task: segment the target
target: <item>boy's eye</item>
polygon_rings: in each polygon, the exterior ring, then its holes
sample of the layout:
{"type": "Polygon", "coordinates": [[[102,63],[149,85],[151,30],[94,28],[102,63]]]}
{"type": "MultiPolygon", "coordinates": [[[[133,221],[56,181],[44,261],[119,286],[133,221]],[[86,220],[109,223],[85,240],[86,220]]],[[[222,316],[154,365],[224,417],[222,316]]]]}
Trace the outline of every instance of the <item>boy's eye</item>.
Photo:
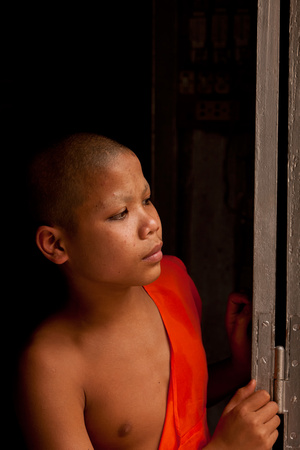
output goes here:
{"type": "Polygon", "coordinates": [[[110,217],[109,220],[121,220],[125,218],[128,212],[127,207],[126,209],[122,211],[122,212],[110,217]]]}
{"type": "Polygon", "coordinates": [[[151,199],[151,197],[150,197],[146,199],[145,199],[143,203],[144,203],[145,206],[147,206],[151,204],[152,204],[151,199]]]}

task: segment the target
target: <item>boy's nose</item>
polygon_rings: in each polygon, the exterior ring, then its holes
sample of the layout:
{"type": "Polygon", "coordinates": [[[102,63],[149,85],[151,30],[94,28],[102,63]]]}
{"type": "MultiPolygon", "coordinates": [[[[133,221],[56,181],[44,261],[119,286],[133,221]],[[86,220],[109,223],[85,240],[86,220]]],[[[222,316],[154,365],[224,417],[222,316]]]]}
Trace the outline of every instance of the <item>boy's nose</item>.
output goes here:
{"type": "Polygon", "coordinates": [[[150,234],[158,231],[160,227],[160,220],[158,215],[156,211],[154,212],[146,214],[142,221],[139,232],[141,238],[144,239],[150,234]]]}

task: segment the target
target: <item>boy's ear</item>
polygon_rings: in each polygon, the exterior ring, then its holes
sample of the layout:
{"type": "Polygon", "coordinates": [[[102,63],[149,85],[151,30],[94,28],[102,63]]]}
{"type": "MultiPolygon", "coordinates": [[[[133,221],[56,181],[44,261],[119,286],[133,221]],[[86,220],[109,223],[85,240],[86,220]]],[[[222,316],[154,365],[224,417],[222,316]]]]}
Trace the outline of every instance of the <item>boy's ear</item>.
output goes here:
{"type": "Polygon", "coordinates": [[[36,243],[38,247],[45,257],[56,264],[62,264],[68,260],[68,256],[63,242],[62,235],[61,231],[57,228],[48,226],[40,226],[36,233],[36,243]]]}

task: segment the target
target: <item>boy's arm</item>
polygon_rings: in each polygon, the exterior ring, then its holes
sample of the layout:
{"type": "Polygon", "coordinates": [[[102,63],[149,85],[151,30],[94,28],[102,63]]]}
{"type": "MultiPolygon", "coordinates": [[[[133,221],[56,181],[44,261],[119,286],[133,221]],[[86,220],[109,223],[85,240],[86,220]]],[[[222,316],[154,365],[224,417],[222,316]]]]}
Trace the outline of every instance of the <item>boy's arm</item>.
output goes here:
{"type": "Polygon", "coordinates": [[[208,406],[215,404],[230,394],[232,394],[240,387],[249,382],[251,374],[251,337],[249,333],[249,326],[252,315],[252,311],[251,304],[247,297],[243,294],[234,293],[229,296],[226,314],[226,325],[227,333],[231,350],[231,357],[223,361],[208,366],[209,373],[208,392],[208,406]]]}
{"type": "Polygon", "coordinates": [[[17,406],[21,425],[29,449],[42,450],[92,450],[93,448],[85,427],[84,418],[84,393],[78,385],[76,377],[67,358],[58,357],[58,361],[48,355],[46,349],[29,349],[24,355],[21,361],[18,400],[17,406]]]}
{"type": "Polygon", "coordinates": [[[251,380],[249,384],[239,390],[227,405],[222,415],[210,442],[205,448],[205,450],[269,450],[274,444],[278,436],[277,428],[280,424],[280,420],[277,414],[278,410],[278,406],[275,402],[270,402],[270,395],[265,391],[259,391],[255,392],[255,380],[251,380]]]}

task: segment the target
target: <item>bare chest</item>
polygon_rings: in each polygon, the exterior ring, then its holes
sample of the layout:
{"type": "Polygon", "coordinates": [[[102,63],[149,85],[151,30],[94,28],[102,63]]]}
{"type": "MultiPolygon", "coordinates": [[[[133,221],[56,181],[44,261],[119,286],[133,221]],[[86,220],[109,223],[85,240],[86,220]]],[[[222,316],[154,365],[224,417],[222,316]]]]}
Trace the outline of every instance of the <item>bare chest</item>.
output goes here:
{"type": "Polygon", "coordinates": [[[101,351],[97,358],[97,352],[91,357],[86,367],[86,378],[85,392],[86,396],[85,419],[87,429],[95,449],[105,449],[109,448],[139,450],[157,450],[163,427],[166,409],[170,370],[170,353],[168,339],[161,319],[158,315],[151,324],[128,327],[127,330],[121,330],[101,346],[101,351]]]}

